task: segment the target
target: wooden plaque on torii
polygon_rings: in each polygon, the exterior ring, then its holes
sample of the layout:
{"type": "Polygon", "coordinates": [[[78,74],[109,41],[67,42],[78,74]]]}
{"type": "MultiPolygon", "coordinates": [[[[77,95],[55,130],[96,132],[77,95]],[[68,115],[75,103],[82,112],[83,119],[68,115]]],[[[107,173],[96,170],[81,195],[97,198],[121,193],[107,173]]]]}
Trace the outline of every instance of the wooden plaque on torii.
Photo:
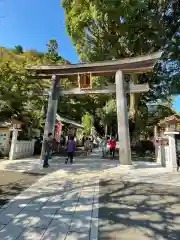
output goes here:
{"type": "Polygon", "coordinates": [[[91,73],[86,73],[82,74],[78,74],[78,86],[80,90],[83,90],[92,89],[92,78],[91,73]]]}

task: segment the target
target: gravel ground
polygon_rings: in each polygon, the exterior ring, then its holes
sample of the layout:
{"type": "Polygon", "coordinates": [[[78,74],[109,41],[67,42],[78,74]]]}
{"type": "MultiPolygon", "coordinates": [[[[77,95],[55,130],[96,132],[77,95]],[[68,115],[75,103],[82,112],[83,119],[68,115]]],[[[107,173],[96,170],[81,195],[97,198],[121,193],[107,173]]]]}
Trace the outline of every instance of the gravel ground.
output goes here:
{"type": "Polygon", "coordinates": [[[39,179],[42,177],[42,174],[23,173],[16,172],[10,171],[0,171],[0,207],[7,203],[10,199],[14,198],[14,197],[37,181],[39,179]]]}
{"type": "Polygon", "coordinates": [[[160,240],[180,240],[180,187],[175,187],[173,186],[141,183],[123,182],[120,177],[119,178],[107,180],[102,180],[100,183],[100,196],[99,203],[100,201],[99,218],[99,239],[108,240],[160,240]]]}

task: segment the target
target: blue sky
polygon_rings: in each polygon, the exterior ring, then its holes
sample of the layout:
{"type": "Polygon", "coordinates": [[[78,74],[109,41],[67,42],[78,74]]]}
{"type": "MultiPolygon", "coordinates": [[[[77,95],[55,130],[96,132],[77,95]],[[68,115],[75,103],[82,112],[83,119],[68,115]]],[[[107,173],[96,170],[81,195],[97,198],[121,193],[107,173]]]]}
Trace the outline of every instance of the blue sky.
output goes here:
{"type": "Polygon", "coordinates": [[[67,34],[65,29],[64,18],[64,14],[63,10],[60,6],[60,0],[32,0],[28,1],[24,0],[0,0],[0,45],[8,47],[13,47],[16,45],[22,45],[24,49],[36,49],[40,51],[46,51],[46,45],[49,39],[56,39],[59,44],[59,54],[74,63],[78,62],[78,57],[76,53],[75,49],[72,45],[70,39],[67,34]]]}
{"type": "MultiPolygon", "coordinates": [[[[60,0],[32,0],[28,1],[24,0],[0,0],[0,45],[11,48],[17,45],[21,45],[25,49],[35,49],[39,51],[46,51],[46,45],[49,39],[56,39],[59,44],[59,54],[65,58],[75,64],[78,60],[78,57],[69,37],[68,36],[65,27],[64,18],[64,14],[63,10],[60,6],[60,0]]],[[[180,96],[175,98],[174,107],[176,110],[180,112],[180,96]]]]}
{"type": "Polygon", "coordinates": [[[176,110],[176,111],[180,113],[180,95],[179,95],[177,96],[176,96],[173,106],[176,110]]]}

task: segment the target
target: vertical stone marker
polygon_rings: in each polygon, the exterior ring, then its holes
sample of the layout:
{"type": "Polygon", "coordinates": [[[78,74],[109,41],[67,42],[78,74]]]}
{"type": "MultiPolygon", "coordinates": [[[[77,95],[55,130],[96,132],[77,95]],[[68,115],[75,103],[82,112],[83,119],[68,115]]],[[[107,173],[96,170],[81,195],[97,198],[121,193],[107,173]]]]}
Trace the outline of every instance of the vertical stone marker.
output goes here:
{"type": "Polygon", "coordinates": [[[115,77],[116,87],[116,99],[117,117],[118,127],[119,147],[119,155],[120,163],[123,165],[132,165],[131,154],[131,150],[129,134],[129,130],[128,113],[126,96],[126,92],[124,80],[124,75],[122,71],[120,70],[119,69],[116,73],[115,77]]]}

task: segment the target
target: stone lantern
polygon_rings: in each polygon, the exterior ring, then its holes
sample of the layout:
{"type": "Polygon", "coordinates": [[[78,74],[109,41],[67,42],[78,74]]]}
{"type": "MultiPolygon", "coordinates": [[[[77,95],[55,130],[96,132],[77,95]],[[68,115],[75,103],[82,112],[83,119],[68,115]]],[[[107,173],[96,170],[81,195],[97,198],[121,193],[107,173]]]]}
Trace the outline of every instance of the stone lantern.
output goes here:
{"type": "Polygon", "coordinates": [[[174,115],[173,116],[167,117],[162,121],[159,124],[160,128],[163,129],[163,132],[161,132],[162,134],[159,139],[160,145],[159,143],[159,148],[158,152],[160,151],[159,157],[158,161],[164,166],[169,168],[172,170],[177,169],[177,160],[178,156],[177,153],[177,149],[180,144],[176,139],[178,137],[176,136],[180,134],[180,118],[179,118],[174,115]]]}
{"type": "Polygon", "coordinates": [[[9,160],[13,160],[13,158],[15,150],[16,142],[17,142],[18,132],[21,131],[21,127],[23,123],[23,122],[20,121],[14,118],[12,118],[12,138],[10,151],[9,156],[9,160]]]}

